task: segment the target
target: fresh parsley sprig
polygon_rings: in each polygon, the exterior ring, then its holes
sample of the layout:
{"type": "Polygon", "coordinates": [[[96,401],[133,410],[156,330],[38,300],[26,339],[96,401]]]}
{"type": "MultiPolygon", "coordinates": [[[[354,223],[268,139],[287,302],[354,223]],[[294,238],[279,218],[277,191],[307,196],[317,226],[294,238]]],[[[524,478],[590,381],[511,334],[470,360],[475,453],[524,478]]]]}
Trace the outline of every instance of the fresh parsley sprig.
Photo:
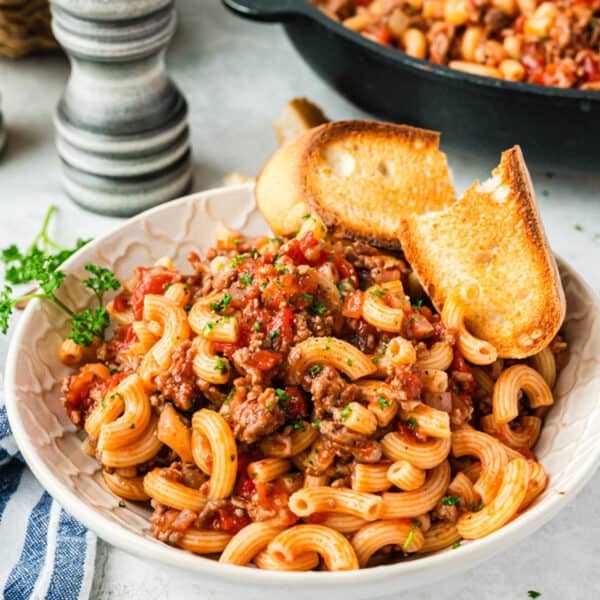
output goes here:
{"type": "Polygon", "coordinates": [[[42,228],[29,248],[24,253],[14,244],[3,250],[1,256],[2,261],[5,265],[5,277],[8,282],[14,284],[21,284],[35,281],[39,285],[35,291],[18,297],[12,297],[13,288],[7,283],[0,292],[0,329],[5,335],[9,327],[9,319],[15,306],[20,302],[36,298],[51,301],[67,313],[71,319],[71,331],[68,337],[80,345],[89,346],[97,338],[102,338],[109,323],[109,316],[103,305],[104,294],[110,290],[120,289],[120,284],[110,270],[93,264],[86,264],[85,268],[92,276],[82,280],[82,284],[94,292],[99,306],[76,313],[57,297],[56,293],[65,281],[65,273],[57,268],[89,240],[78,240],[74,248],[64,248],[50,239],[47,232],[50,220],[56,209],[52,205],[45,216],[42,228]]]}

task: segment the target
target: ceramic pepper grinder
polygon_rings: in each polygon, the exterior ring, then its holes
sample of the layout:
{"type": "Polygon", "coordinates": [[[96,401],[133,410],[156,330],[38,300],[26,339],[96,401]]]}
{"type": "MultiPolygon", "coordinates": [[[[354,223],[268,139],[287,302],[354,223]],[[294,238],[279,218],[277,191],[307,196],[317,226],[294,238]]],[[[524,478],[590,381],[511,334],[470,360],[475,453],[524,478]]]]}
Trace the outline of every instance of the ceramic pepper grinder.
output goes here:
{"type": "Polygon", "coordinates": [[[91,211],[118,216],[128,216],[185,193],[191,183],[191,162],[186,100],[168,76],[164,60],[166,48],[175,30],[176,18],[173,0],[51,0],[54,34],[69,56],[72,68],[70,78],[55,115],[56,143],[63,166],[63,180],[65,188],[74,201],[91,211]]]}

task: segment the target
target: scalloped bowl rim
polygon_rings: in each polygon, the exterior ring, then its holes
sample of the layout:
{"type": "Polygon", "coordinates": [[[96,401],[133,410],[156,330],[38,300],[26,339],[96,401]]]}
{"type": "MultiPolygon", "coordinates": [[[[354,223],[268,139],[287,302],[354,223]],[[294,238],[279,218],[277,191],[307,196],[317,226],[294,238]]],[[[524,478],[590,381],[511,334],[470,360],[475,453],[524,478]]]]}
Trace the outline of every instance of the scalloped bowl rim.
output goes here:
{"type": "MultiPolygon", "coordinates": [[[[28,465],[43,487],[69,512],[88,528],[113,545],[138,556],[209,577],[226,584],[245,585],[280,588],[291,586],[304,586],[304,591],[311,589],[327,590],[333,586],[369,585],[404,576],[411,580],[395,587],[396,591],[430,583],[440,578],[472,567],[523,539],[542,526],[569,503],[591,478],[600,464],[600,444],[591,450],[577,477],[572,478],[564,494],[555,494],[532,506],[515,520],[485,538],[463,544],[459,550],[441,552],[374,568],[341,572],[286,572],[266,571],[220,563],[165,544],[155,544],[100,515],[60,482],[28,443],[26,431],[16,408],[17,397],[14,382],[19,359],[16,349],[22,339],[26,324],[34,315],[34,308],[41,301],[37,300],[29,305],[16,326],[10,345],[5,368],[5,392],[8,417],[17,444],[28,465]]],[[[81,256],[102,245],[106,238],[126,230],[133,224],[186,203],[217,195],[252,193],[253,184],[242,184],[198,192],[148,210],[120,224],[115,228],[86,245],[64,264],[65,272],[81,256]]],[[[559,259],[563,266],[592,299],[595,307],[600,307],[600,301],[581,277],[563,261],[559,259]]]]}

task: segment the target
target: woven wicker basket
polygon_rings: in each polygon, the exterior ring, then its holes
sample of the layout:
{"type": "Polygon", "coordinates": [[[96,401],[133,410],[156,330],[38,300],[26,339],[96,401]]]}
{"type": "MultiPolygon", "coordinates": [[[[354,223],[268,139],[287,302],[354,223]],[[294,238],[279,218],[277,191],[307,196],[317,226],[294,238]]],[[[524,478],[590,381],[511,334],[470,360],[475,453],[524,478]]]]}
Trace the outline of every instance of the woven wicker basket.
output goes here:
{"type": "Polygon", "coordinates": [[[36,51],[52,49],[59,47],[52,34],[50,23],[51,18],[48,0],[0,0],[0,56],[14,58],[26,55],[36,51]]]}

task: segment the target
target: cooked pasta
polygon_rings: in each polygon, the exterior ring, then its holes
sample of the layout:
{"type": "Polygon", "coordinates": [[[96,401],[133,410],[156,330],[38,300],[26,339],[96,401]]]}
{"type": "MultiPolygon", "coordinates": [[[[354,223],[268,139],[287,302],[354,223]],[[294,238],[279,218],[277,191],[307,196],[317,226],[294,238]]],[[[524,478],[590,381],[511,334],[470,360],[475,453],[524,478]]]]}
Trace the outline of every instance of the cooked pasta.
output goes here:
{"type": "MultiPolygon", "coordinates": [[[[248,239],[225,226],[219,229],[217,244],[202,257],[191,252],[192,275],[185,275],[166,256],[151,267],[138,267],[108,309],[115,326],[109,338],[84,349],[67,339],[60,348],[60,359],[79,370],[63,381],[64,403],[70,420],[87,434],[82,451],[99,462],[104,483],[116,497],[152,506],[151,530],[157,538],[197,555],[220,555],[220,562],[277,571],[346,570],[391,562],[457,545],[460,540],[486,536],[523,512],[547,488],[548,476],[533,454],[561,363],[553,355],[565,346],[561,339],[527,362],[496,359],[494,349],[471,335],[464,323],[464,309],[477,293],[476,285],[459,288],[439,315],[401,256],[331,236],[319,216],[307,214],[296,236],[248,239]]],[[[407,32],[406,36],[418,54],[422,40],[407,32]]]]}
{"type": "Polygon", "coordinates": [[[442,316],[443,321],[450,327],[457,330],[458,334],[457,346],[466,359],[477,365],[486,365],[495,361],[497,357],[497,351],[490,343],[475,337],[469,332],[464,320],[467,305],[476,301],[479,295],[479,289],[477,285],[464,283],[449,295],[443,307],[442,316]]]}
{"type": "Polygon", "coordinates": [[[493,398],[493,412],[496,422],[500,424],[508,423],[517,417],[519,412],[518,404],[520,390],[528,396],[530,407],[533,409],[544,406],[550,406],[554,401],[550,388],[542,376],[537,371],[525,365],[513,365],[501,373],[495,384],[493,398]]]}

